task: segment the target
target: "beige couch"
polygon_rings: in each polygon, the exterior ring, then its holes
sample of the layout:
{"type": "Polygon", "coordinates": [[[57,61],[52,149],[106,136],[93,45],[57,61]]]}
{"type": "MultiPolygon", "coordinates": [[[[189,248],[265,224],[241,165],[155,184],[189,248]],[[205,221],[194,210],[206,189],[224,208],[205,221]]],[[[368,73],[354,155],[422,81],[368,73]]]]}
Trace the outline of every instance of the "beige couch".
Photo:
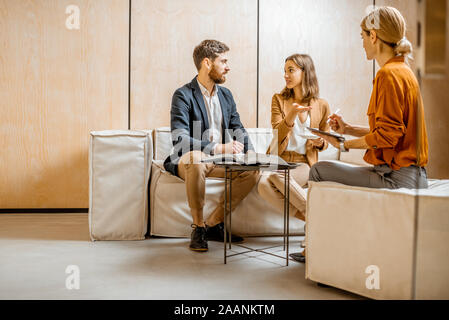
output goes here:
{"type": "Polygon", "coordinates": [[[417,190],[401,189],[395,190],[354,187],[328,182],[310,182],[308,191],[307,222],[307,232],[306,237],[307,247],[306,278],[376,299],[449,299],[449,180],[430,180],[429,188],[425,190],[417,190]]]}

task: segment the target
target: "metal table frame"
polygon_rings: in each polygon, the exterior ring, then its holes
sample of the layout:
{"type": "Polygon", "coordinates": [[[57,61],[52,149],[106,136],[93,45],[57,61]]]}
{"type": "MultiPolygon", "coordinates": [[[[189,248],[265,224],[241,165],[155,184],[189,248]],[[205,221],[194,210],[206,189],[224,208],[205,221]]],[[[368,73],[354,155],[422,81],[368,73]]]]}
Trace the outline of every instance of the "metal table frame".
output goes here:
{"type": "MultiPolygon", "coordinates": [[[[289,256],[289,213],[290,169],[297,167],[297,164],[271,166],[267,165],[251,165],[229,164],[217,164],[217,166],[225,168],[225,186],[224,209],[224,264],[226,264],[228,257],[234,256],[251,252],[259,252],[286,259],[286,266],[288,266],[289,256]],[[254,249],[244,245],[238,244],[233,244],[235,245],[247,249],[247,251],[227,255],[227,241],[226,237],[227,225],[227,217],[229,211],[229,234],[231,240],[232,232],[232,205],[231,201],[232,197],[232,173],[240,171],[257,171],[255,170],[264,171],[284,171],[284,197],[284,219],[283,242],[283,251],[286,251],[286,257],[265,251],[266,250],[280,246],[281,245],[272,246],[259,249],[254,249]],[[228,182],[229,180],[229,196],[227,190],[228,182]]],[[[229,249],[232,249],[232,244],[229,240],[229,249]]]]}

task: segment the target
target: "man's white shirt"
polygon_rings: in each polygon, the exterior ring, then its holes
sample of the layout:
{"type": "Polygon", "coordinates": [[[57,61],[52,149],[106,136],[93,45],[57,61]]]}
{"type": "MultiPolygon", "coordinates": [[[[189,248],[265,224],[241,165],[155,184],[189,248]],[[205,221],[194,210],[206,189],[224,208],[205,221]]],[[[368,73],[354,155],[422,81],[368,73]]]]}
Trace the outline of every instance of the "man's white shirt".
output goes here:
{"type": "Polygon", "coordinates": [[[209,131],[208,129],[209,136],[209,140],[218,144],[222,144],[222,122],[223,118],[222,113],[220,102],[218,97],[218,93],[217,86],[215,85],[211,96],[208,91],[197,79],[198,84],[203,96],[203,98],[207,112],[209,124],[209,131]]]}

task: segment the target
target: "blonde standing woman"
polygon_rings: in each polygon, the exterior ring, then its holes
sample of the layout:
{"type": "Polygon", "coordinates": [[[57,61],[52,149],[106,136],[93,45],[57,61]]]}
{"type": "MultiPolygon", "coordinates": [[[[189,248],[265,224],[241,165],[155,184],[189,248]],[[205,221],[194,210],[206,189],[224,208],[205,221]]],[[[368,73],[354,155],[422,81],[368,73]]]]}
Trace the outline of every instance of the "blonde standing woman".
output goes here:
{"type": "MultiPolygon", "coordinates": [[[[298,167],[292,170],[290,174],[290,211],[299,219],[305,221],[306,193],[303,188],[307,185],[310,167],[318,161],[318,152],[326,149],[328,145],[322,138],[316,137],[312,139],[306,136],[311,134],[304,128],[309,127],[318,128],[324,131],[329,131],[328,117],[330,112],[328,102],[319,98],[319,86],[313,61],[309,55],[303,54],[295,54],[285,58],[284,77],[286,85],[282,92],[273,96],[271,110],[271,121],[273,129],[277,131],[277,137],[273,141],[267,153],[278,155],[287,162],[299,163],[298,167]]],[[[258,191],[261,196],[281,212],[284,206],[284,173],[273,173],[261,177],[258,186],[258,191]]]]}

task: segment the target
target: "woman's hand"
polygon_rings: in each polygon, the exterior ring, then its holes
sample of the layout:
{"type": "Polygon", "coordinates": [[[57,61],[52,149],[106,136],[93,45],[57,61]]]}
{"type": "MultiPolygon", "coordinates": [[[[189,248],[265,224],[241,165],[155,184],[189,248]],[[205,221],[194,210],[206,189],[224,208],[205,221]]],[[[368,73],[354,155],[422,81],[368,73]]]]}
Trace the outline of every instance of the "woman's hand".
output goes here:
{"type": "Polygon", "coordinates": [[[310,110],[311,110],[311,106],[302,106],[296,103],[293,103],[292,105],[293,107],[287,115],[286,118],[286,122],[289,127],[290,125],[290,127],[294,125],[294,122],[297,116],[302,113],[307,112],[310,110]]]}
{"type": "Polygon", "coordinates": [[[334,113],[328,117],[330,126],[332,130],[338,133],[343,134],[347,133],[347,130],[349,126],[343,119],[342,116],[334,113]]]}
{"type": "Polygon", "coordinates": [[[317,132],[314,132],[313,134],[318,136],[325,140],[326,141],[330,144],[334,146],[335,148],[340,149],[340,142],[337,138],[330,136],[324,135],[317,132]]]}
{"type": "Polygon", "coordinates": [[[297,104],[299,103],[294,103],[292,104],[294,108],[293,110],[298,114],[299,113],[301,113],[306,112],[310,110],[311,108],[311,106],[304,106],[297,104]]]}
{"type": "Polygon", "coordinates": [[[324,144],[324,139],[322,138],[318,138],[316,139],[310,139],[311,142],[313,146],[318,148],[322,148],[324,144]]]}

